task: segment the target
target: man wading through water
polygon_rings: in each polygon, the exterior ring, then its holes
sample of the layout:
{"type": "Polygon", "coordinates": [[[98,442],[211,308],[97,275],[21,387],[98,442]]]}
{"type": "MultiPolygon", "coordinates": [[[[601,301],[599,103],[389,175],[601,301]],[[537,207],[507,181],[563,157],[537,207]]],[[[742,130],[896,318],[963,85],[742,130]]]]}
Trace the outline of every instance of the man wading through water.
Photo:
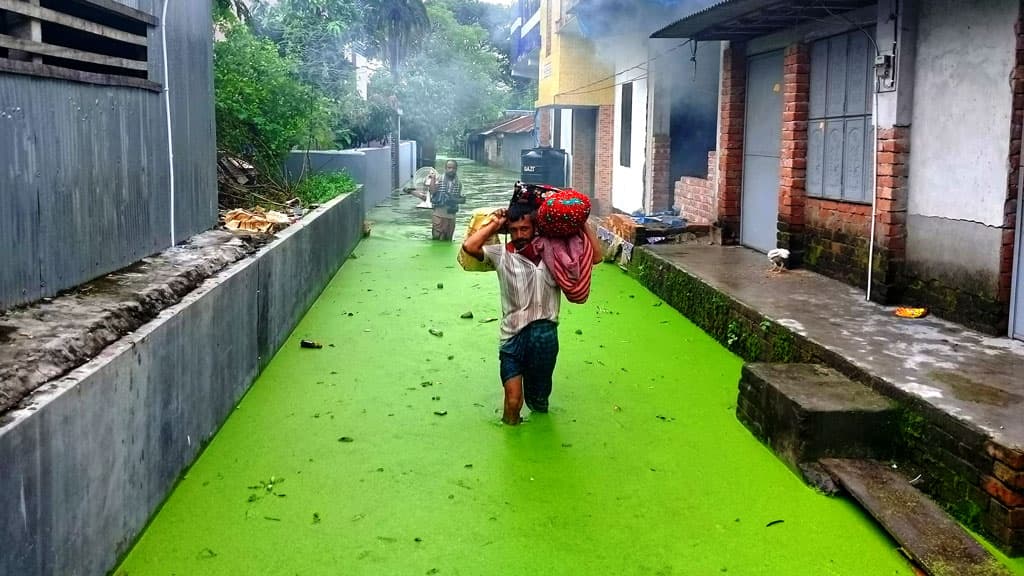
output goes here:
{"type": "MultiPolygon", "coordinates": [[[[529,205],[513,204],[507,210],[498,210],[492,214],[492,220],[465,240],[461,248],[469,255],[492,264],[497,272],[502,300],[501,343],[499,354],[501,379],[504,389],[504,407],[502,421],[511,425],[520,424],[523,401],[534,412],[547,412],[558,348],[557,327],[562,291],[541,257],[546,239],[535,235],[535,212],[529,205]],[[484,245],[490,237],[507,226],[511,241],[506,245],[496,244],[484,245]]],[[[594,254],[591,266],[601,262],[601,251],[594,231],[586,224],[585,232],[594,254]]]]}
{"type": "MultiPolygon", "coordinates": [[[[430,201],[433,206],[432,223],[432,240],[452,241],[455,228],[455,216],[458,211],[458,205],[466,201],[462,194],[462,184],[457,174],[458,164],[455,160],[447,160],[445,167],[445,173],[439,182],[435,177],[433,172],[426,181],[427,192],[430,196],[430,201]]],[[[408,192],[422,200],[426,200],[426,194],[413,190],[408,192]]]]}

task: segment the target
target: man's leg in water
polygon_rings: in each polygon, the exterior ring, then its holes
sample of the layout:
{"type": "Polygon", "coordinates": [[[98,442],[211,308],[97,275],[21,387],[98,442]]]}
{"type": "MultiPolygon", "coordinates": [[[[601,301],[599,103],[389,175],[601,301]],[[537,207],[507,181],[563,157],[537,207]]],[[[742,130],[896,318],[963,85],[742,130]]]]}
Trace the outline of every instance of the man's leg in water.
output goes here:
{"type": "Polygon", "coordinates": [[[559,349],[557,334],[557,324],[550,321],[539,321],[527,326],[524,357],[525,363],[524,376],[523,381],[525,402],[532,412],[539,412],[543,413],[548,411],[549,397],[552,391],[552,379],[559,349]]]}
{"type": "Polygon", "coordinates": [[[519,375],[506,380],[503,385],[504,391],[504,401],[502,421],[506,424],[513,425],[518,425],[521,421],[521,412],[523,404],[523,377],[519,375]]]}
{"type": "Polygon", "coordinates": [[[436,215],[432,215],[432,227],[431,231],[433,240],[442,240],[443,228],[443,218],[435,214],[436,215]]]}
{"type": "Polygon", "coordinates": [[[518,425],[521,421],[521,411],[523,403],[523,340],[524,334],[521,333],[502,343],[499,352],[500,375],[504,391],[504,397],[502,421],[511,425],[518,425]]]}
{"type": "Polygon", "coordinates": [[[440,239],[446,241],[452,241],[455,230],[455,220],[454,216],[449,218],[442,218],[442,226],[440,235],[440,239]]]}

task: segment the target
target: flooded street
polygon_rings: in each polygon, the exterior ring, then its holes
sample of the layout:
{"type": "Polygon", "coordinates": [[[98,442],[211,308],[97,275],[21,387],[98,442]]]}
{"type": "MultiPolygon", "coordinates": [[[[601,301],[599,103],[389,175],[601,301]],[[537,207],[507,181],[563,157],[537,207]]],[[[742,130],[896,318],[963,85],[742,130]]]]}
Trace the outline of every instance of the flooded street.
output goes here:
{"type": "MultiPolygon", "coordinates": [[[[456,218],[455,240],[459,242],[463,239],[472,211],[478,208],[495,208],[507,206],[515,183],[519,178],[518,173],[495,169],[480,165],[468,160],[459,160],[459,174],[467,202],[461,206],[456,218]]],[[[390,201],[383,203],[381,207],[391,209],[372,212],[368,217],[378,224],[387,226],[377,226],[383,234],[415,240],[430,240],[431,210],[416,207],[420,200],[410,195],[392,196],[390,201]]],[[[438,159],[438,165],[443,167],[445,159],[438,159]]]]}
{"type": "MultiPolygon", "coordinates": [[[[167,501],[115,575],[478,575],[482,574],[791,575],[913,575],[896,544],[850,501],[818,494],[804,484],[735,420],[735,401],[741,361],[611,264],[595,269],[591,299],[584,305],[562,304],[559,356],[549,414],[529,414],[519,428],[499,423],[498,324],[485,320],[501,315],[495,277],[463,272],[455,262],[456,244],[429,242],[429,211],[415,209],[415,198],[405,196],[371,212],[375,227],[329,285],[167,501]],[[302,338],[324,343],[320,351],[300,348],[302,338]]],[[[460,236],[472,207],[504,204],[516,176],[466,164],[460,169],[469,203],[459,217],[460,236]]]]}

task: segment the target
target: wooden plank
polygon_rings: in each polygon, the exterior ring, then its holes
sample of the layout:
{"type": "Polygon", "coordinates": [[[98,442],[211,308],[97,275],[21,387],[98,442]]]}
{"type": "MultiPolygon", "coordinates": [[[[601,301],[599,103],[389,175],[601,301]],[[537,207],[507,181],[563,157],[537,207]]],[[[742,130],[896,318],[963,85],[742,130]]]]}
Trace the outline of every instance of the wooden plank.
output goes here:
{"type": "Polygon", "coordinates": [[[144,23],[149,26],[157,26],[160,20],[155,16],[143,11],[123,5],[113,0],[71,0],[81,4],[83,4],[109,12],[129,19],[144,23]]]}
{"type": "Polygon", "coordinates": [[[884,463],[870,460],[823,459],[820,463],[894,538],[912,559],[933,576],[1010,576],[1010,572],[935,503],[915,488],[902,476],[884,463]]]}
{"type": "Polygon", "coordinates": [[[0,34],[0,47],[17,50],[34,54],[73,60],[117,68],[144,71],[149,70],[146,62],[102,55],[54,45],[20,39],[0,34]]]}
{"type": "Polygon", "coordinates": [[[19,14],[24,16],[65,26],[107,38],[146,47],[148,39],[144,36],[137,35],[46,8],[26,3],[20,0],[0,0],[0,9],[19,14]]]}
{"type": "Polygon", "coordinates": [[[100,85],[139,88],[155,92],[162,92],[162,85],[143,78],[103,74],[82,71],[31,62],[8,60],[0,58],[0,73],[9,73],[35,76],[100,85]]]}

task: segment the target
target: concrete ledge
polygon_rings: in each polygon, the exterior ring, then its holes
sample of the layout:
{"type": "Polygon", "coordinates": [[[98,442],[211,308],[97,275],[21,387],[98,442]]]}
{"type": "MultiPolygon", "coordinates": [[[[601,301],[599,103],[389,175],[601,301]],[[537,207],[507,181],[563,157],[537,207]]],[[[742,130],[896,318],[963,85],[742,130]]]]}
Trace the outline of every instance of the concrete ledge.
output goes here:
{"type": "Polygon", "coordinates": [[[286,231],[254,257],[230,266],[135,332],[108,347],[99,357],[35,391],[30,408],[13,411],[0,431],[0,537],[5,551],[0,556],[0,574],[27,576],[58,574],[105,575],[128,549],[184,470],[190,465],[361,238],[364,207],[361,193],[332,201],[286,231]]]}
{"type": "Polygon", "coordinates": [[[893,447],[900,463],[923,474],[917,487],[940,503],[949,513],[968,526],[991,537],[994,543],[1012,556],[1024,555],[1024,485],[1024,449],[1019,440],[1022,431],[1017,392],[1020,382],[1013,371],[1014,360],[1019,357],[1019,342],[990,343],[959,328],[940,324],[915,332],[904,323],[883,332],[880,317],[891,317],[867,303],[821,285],[833,282],[823,278],[806,280],[811,287],[798,288],[800,275],[792,272],[786,289],[765,290],[766,261],[762,255],[742,254],[741,249],[684,245],[635,249],[628,270],[638,281],[736,354],[750,362],[824,364],[898,402],[899,408],[893,447]],[[883,372],[878,362],[894,358],[897,349],[909,355],[883,372]],[[871,363],[864,360],[865,350],[880,349],[871,363]],[[955,369],[958,376],[935,380],[932,374],[945,374],[955,369]],[[846,347],[833,345],[837,339],[854,343],[846,347]],[[912,347],[896,348],[904,340],[909,340],[912,347]],[[953,382],[945,395],[943,380],[953,382]],[[865,340],[861,332],[869,332],[875,339],[865,340]],[[942,365],[926,360],[937,356],[942,365]]]}

